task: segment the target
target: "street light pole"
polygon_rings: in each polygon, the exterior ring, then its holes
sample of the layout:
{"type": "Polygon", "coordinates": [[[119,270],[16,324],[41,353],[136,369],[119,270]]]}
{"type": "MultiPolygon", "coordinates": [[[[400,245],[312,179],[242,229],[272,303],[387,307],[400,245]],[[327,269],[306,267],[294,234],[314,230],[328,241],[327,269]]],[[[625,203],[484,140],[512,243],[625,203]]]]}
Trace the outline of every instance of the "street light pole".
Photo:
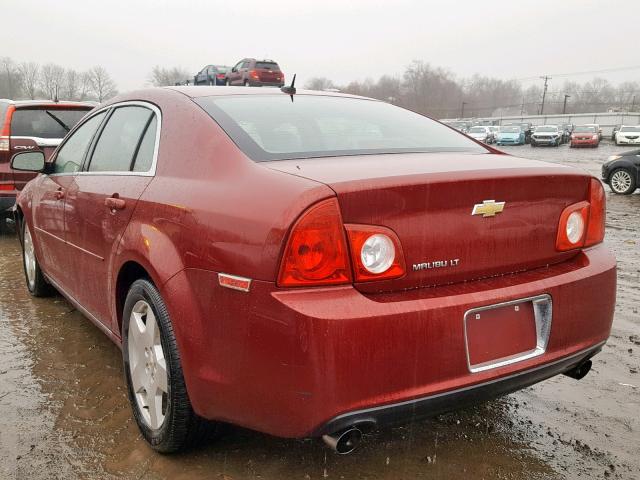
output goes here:
{"type": "Polygon", "coordinates": [[[461,111],[461,117],[459,118],[464,118],[464,114],[465,106],[467,103],[468,102],[462,102],[461,111]]]}
{"type": "Polygon", "coordinates": [[[565,94],[564,97],[563,112],[561,113],[565,114],[566,112],[567,103],[567,99],[570,98],[570,95],[565,94]]]}
{"type": "Polygon", "coordinates": [[[552,77],[546,76],[539,77],[544,80],[544,87],[541,106],[540,115],[544,115],[544,108],[546,95],[548,86],[548,80],[552,79],[550,78],[552,77]]]}

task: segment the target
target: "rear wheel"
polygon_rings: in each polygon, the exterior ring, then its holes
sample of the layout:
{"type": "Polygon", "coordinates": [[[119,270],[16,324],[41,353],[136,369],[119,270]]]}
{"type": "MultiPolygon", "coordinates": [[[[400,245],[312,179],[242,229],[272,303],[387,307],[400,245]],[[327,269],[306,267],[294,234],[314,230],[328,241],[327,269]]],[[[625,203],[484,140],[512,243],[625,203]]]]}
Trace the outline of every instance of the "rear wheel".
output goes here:
{"type": "Polygon", "coordinates": [[[632,193],[636,188],[636,182],[632,172],[624,168],[620,168],[613,171],[611,175],[609,180],[609,184],[613,192],[617,194],[627,195],[632,193]]]}
{"type": "Polygon", "coordinates": [[[178,349],[171,321],[162,297],[154,285],[146,279],[140,279],[133,283],[127,296],[123,312],[123,359],[129,398],[137,424],[143,436],[156,451],[168,453],[182,450],[198,443],[211,433],[213,425],[200,417],[194,412],[187,392],[178,349]]]}
{"type": "Polygon", "coordinates": [[[231,84],[230,85],[230,80],[227,78],[225,81],[225,86],[230,86],[231,84]]]}
{"type": "Polygon", "coordinates": [[[250,86],[248,80],[244,80],[243,85],[243,86],[248,87],[250,86]]]}
{"type": "Polygon", "coordinates": [[[22,231],[23,263],[26,281],[29,292],[35,297],[43,297],[51,295],[54,290],[46,280],[41,270],[35,254],[35,249],[29,227],[25,221],[22,221],[22,231]]]}

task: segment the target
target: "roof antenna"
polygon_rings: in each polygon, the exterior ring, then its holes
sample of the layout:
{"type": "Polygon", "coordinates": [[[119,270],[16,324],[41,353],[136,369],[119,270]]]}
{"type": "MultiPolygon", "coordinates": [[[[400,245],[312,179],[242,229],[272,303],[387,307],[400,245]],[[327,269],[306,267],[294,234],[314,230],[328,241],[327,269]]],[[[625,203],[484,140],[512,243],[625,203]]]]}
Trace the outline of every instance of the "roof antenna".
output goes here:
{"type": "Polygon", "coordinates": [[[291,85],[289,86],[283,86],[279,89],[284,93],[289,94],[291,98],[292,103],[294,99],[293,95],[296,94],[295,82],[296,78],[296,74],[294,74],[292,80],[291,85]]]}

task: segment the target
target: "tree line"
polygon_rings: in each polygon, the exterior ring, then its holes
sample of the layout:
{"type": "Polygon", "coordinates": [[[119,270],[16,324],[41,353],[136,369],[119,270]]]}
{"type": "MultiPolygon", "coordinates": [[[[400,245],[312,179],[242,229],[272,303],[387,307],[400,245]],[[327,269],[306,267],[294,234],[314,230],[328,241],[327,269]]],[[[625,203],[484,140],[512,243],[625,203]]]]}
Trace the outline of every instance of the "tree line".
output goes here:
{"type": "Polygon", "coordinates": [[[543,83],[526,87],[519,80],[505,80],[478,75],[467,78],[457,78],[451,71],[420,61],[413,61],[401,75],[383,75],[376,80],[353,81],[345,85],[337,85],[330,78],[314,77],[305,83],[305,88],[317,90],[334,89],[347,93],[376,98],[437,118],[508,116],[563,113],[585,113],[613,111],[640,111],[640,81],[630,81],[614,85],[605,79],[598,78],[582,83],[571,81],[551,82],[545,95],[544,109],[542,111],[543,83]]]}
{"type": "Polygon", "coordinates": [[[79,71],[53,63],[41,64],[34,62],[24,62],[18,63],[9,57],[1,57],[0,62],[0,98],[19,99],[40,99],[85,101],[90,100],[102,102],[117,94],[117,86],[106,69],[101,66],[95,66],[86,71],[79,71]]]}

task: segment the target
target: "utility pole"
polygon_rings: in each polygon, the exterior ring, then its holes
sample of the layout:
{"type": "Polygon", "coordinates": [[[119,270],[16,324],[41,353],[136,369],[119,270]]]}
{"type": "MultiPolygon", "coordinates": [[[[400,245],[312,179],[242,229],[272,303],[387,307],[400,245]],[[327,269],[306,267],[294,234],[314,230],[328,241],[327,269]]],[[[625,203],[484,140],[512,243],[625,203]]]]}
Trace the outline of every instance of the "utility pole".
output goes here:
{"type": "Polygon", "coordinates": [[[633,95],[632,100],[631,110],[629,111],[634,112],[636,99],[636,95],[633,95]]]}
{"type": "Polygon", "coordinates": [[[564,96],[563,112],[561,113],[565,114],[566,113],[567,99],[570,98],[570,95],[566,94],[564,96]]]}
{"type": "Polygon", "coordinates": [[[548,86],[548,80],[552,79],[550,78],[552,77],[546,76],[539,77],[544,80],[544,88],[543,92],[541,108],[540,111],[540,115],[544,115],[544,107],[547,90],[548,86]]]}
{"type": "Polygon", "coordinates": [[[462,102],[461,111],[461,117],[459,118],[464,118],[464,114],[465,106],[467,103],[468,102],[462,102]]]}
{"type": "Polygon", "coordinates": [[[525,103],[525,98],[523,95],[521,109],[520,115],[521,114],[522,117],[524,113],[525,103]]]}

